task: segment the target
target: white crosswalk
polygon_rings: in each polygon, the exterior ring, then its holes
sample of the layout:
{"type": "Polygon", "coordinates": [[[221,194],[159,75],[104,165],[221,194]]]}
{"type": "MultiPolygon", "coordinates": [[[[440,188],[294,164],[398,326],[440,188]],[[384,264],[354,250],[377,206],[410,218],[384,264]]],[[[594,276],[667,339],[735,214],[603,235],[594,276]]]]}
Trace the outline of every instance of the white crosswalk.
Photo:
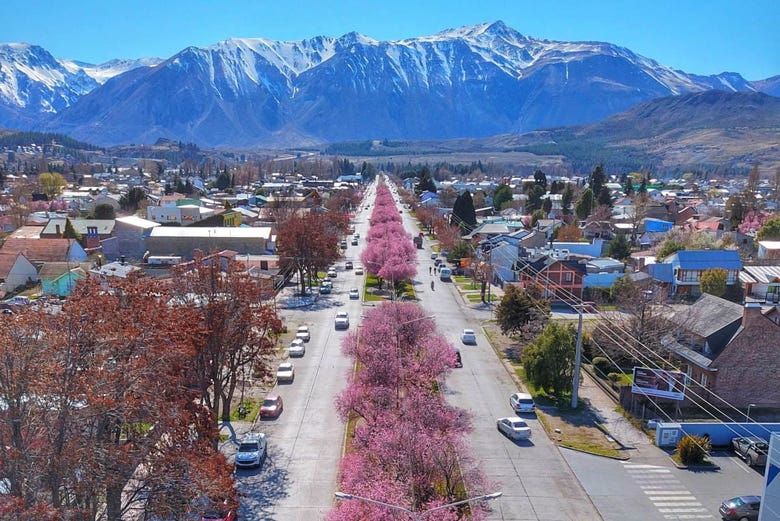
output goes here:
{"type": "Polygon", "coordinates": [[[623,467],[644,492],[649,500],[666,520],[692,520],[715,519],[714,515],[707,513],[707,509],[684,486],[680,481],[673,476],[671,469],[655,465],[643,464],[636,464],[625,462],[623,467]]]}

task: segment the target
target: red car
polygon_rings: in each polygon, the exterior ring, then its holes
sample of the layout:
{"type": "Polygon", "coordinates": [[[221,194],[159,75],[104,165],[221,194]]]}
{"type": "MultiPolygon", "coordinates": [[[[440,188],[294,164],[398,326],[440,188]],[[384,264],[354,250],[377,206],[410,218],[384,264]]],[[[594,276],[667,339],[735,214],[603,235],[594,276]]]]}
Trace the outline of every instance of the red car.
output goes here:
{"type": "Polygon", "coordinates": [[[228,510],[212,510],[205,512],[201,518],[201,521],[233,521],[237,520],[237,515],[235,510],[230,509],[228,510]]]}
{"type": "Polygon", "coordinates": [[[277,418],[283,409],[283,401],[280,395],[274,394],[266,395],[260,408],[260,418],[277,418]]]}

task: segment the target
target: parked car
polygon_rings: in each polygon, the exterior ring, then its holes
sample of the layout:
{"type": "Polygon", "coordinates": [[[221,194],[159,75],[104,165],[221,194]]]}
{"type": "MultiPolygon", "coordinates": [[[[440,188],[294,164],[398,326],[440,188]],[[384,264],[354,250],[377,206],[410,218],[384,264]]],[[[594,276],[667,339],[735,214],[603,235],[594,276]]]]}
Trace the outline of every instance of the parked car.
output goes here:
{"type": "Polygon", "coordinates": [[[532,435],[531,430],[525,421],[516,417],[507,417],[497,419],[497,429],[511,439],[518,440],[530,439],[532,435]]]}
{"type": "Polygon", "coordinates": [[[261,418],[275,418],[279,416],[283,409],[283,401],[281,396],[277,394],[267,394],[265,397],[260,407],[260,411],[259,413],[261,418]]]}
{"type": "Polygon", "coordinates": [[[724,501],[720,507],[719,512],[723,520],[732,521],[757,521],[759,513],[761,498],[760,496],[738,496],[724,501]]]}
{"type": "Polygon", "coordinates": [[[363,275],[364,271],[362,266],[359,265],[355,267],[354,273],[357,275],[363,275]]]}
{"type": "Polygon", "coordinates": [[[345,270],[349,270],[353,269],[353,262],[351,261],[346,261],[345,264],[345,270]]]}
{"type": "Polygon", "coordinates": [[[278,365],[277,372],[277,382],[292,382],[294,379],[294,365],[290,362],[284,362],[278,365]]]}
{"type": "Polygon", "coordinates": [[[477,342],[475,333],[473,329],[463,329],[461,336],[461,341],[462,339],[463,344],[469,344],[476,345],[477,342]]]}
{"type": "Polygon", "coordinates": [[[510,396],[509,401],[511,406],[516,413],[530,413],[535,412],[535,404],[532,396],[527,393],[515,393],[510,396]]]}
{"type": "Polygon", "coordinates": [[[302,339],[295,338],[291,343],[288,351],[290,357],[301,357],[305,355],[305,344],[302,339]]]}
{"type": "Polygon", "coordinates": [[[204,510],[200,521],[236,521],[238,518],[235,510],[222,503],[223,504],[213,504],[204,510]]]}
{"type": "Polygon", "coordinates": [[[349,318],[348,313],[344,311],[339,311],[341,312],[337,312],[335,319],[335,329],[349,329],[349,318]]]}
{"type": "Polygon", "coordinates": [[[31,300],[26,296],[17,295],[3,301],[3,303],[8,305],[15,306],[21,305],[23,306],[31,304],[31,300]]]}
{"type": "Polygon", "coordinates": [[[731,440],[732,447],[736,454],[743,458],[749,466],[765,466],[767,462],[768,448],[768,442],[763,438],[756,436],[749,436],[747,437],[736,437],[731,440]]]}
{"type": "Polygon", "coordinates": [[[349,298],[352,299],[359,299],[360,297],[359,291],[358,288],[351,288],[349,291],[349,298]]]}
{"type": "Polygon", "coordinates": [[[310,339],[310,331],[308,326],[304,325],[297,327],[296,337],[304,341],[304,342],[308,342],[310,339]]]}
{"type": "Polygon", "coordinates": [[[455,349],[455,355],[456,359],[454,368],[462,368],[463,366],[461,355],[461,353],[459,349],[455,349]]]}
{"type": "Polygon", "coordinates": [[[242,439],[237,450],[235,458],[235,466],[238,468],[248,468],[257,467],[261,464],[263,459],[266,455],[267,443],[265,435],[261,433],[248,433],[242,439]]]}

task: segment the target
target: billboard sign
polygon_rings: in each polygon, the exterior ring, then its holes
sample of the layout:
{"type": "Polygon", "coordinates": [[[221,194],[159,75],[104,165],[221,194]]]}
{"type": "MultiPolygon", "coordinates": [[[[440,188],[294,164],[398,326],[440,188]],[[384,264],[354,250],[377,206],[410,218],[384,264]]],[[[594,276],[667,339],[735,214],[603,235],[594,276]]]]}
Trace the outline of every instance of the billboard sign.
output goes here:
{"type": "Polygon", "coordinates": [[[648,396],[676,400],[684,400],[685,385],[686,377],[685,373],[644,367],[634,367],[633,374],[632,393],[648,396]]]}

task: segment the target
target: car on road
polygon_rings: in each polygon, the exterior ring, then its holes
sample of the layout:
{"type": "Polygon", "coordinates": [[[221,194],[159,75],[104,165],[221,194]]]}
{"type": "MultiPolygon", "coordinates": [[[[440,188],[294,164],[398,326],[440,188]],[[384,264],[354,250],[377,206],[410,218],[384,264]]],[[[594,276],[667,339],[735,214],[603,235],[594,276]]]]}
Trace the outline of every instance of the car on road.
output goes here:
{"type": "Polygon", "coordinates": [[[461,355],[461,353],[459,349],[455,349],[455,368],[462,368],[463,366],[461,355]]]}
{"type": "Polygon", "coordinates": [[[463,329],[461,336],[461,340],[463,344],[467,344],[476,345],[477,342],[475,333],[473,329],[463,329]]]}
{"type": "Polygon", "coordinates": [[[736,437],[731,440],[732,447],[736,454],[746,461],[749,466],[765,466],[767,462],[768,446],[768,442],[763,438],[756,436],[748,436],[746,437],[736,437]]]}
{"type": "Polygon", "coordinates": [[[345,270],[349,270],[353,269],[353,262],[351,261],[346,261],[345,264],[345,270]]]}
{"type": "Polygon", "coordinates": [[[360,236],[359,232],[355,232],[353,235],[354,240],[355,239],[359,239],[360,237],[360,236]]]}
{"type": "Polygon", "coordinates": [[[359,265],[355,267],[354,273],[357,275],[363,275],[364,271],[362,266],[359,265]]]}
{"type": "Polygon", "coordinates": [[[725,500],[719,508],[719,512],[723,520],[730,521],[757,521],[759,513],[761,498],[760,496],[740,496],[725,500]]]}
{"type": "Polygon", "coordinates": [[[349,298],[352,299],[359,299],[360,297],[359,291],[358,288],[351,288],[349,291],[349,298]]]}
{"type": "Polygon", "coordinates": [[[532,396],[527,393],[515,393],[510,396],[509,401],[511,406],[516,413],[530,413],[535,412],[535,404],[532,396]]]}
{"type": "Polygon", "coordinates": [[[335,323],[335,329],[349,329],[349,318],[348,313],[344,311],[336,312],[335,323]]]}
{"type": "Polygon", "coordinates": [[[260,407],[260,411],[259,413],[261,418],[277,418],[281,413],[283,409],[283,401],[281,396],[277,394],[267,394],[264,399],[260,407]]]}
{"type": "Polygon", "coordinates": [[[237,468],[248,468],[259,467],[266,455],[267,445],[265,434],[261,433],[248,433],[242,438],[237,450],[234,462],[237,468]]]}
{"type": "Polygon", "coordinates": [[[305,354],[305,344],[302,339],[295,338],[291,343],[288,351],[290,357],[303,357],[305,354]]]}
{"type": "Polygon", "coordinates": [[[319,290],[320,294],[330,294],[332,290],[332,284],[321,284],[319,290]]]}
{"type": "Polygon", "coordinates": [[[353,238],[351,241],[351,245],[356,246],[358,245],[358,240],[357,238],[353,238]]]}
{"type": "Polygon", "coordinates": [[[347,249],[348,245],[346,240],[342,240],[340,244],[341,249],[347,249]]]}
{"type": "Polygon", "coordinates": [[[434,253],[431,253],[430,258],[433,260],[437,259],[438,255],[436,252],[432,252],[434,253]]]}
{"type": "Polygon", "coordinates": [[[531,430],[527,423],[521,419],[514,417],[507,417],[497,419],[497,429],[508,437],[514,440],[523,440],[530,439],[532,435],[531,430]]]}
{"type": "Polygon", "coordinates": [[[296,338],[300,339],[306,342],[310,341],[310,331],[308,326],[304,325],[297,327],[296,336],[296,338]]]}
{"type": "Polygon", "coordinates": [[[330,278],[335,278],[337,277],[337,273],[335,269],[333,268],[332,268],[327,271],[327,276],[330,278]]]}
{"type": "Polygon", "coordinates": [[[201,521],[235,521],[238,519],[236,511],[225,506],[221,506],[219,507],[211,507],[204,512],[201,517],[201,521]]]}
{"type": "Polygon", "coordinates": [[[293,382],[294,378],[294,365],[290,362],[284,362],[278,365],[277,372],[277,382],[293,382]]]}

